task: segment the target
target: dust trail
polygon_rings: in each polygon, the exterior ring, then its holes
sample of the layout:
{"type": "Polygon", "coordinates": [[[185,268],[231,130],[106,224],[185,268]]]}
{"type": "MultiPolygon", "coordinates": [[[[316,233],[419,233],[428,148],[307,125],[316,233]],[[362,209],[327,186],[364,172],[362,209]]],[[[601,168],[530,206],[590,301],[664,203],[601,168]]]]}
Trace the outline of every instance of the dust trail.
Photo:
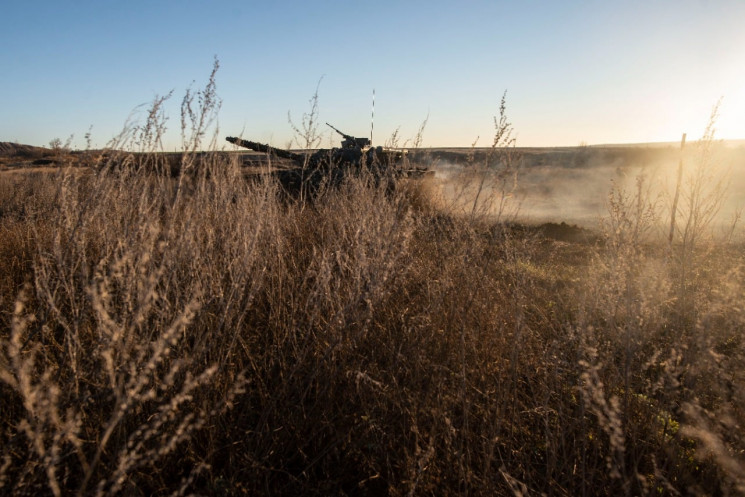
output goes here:
{"type": "MultiPolygon", "coordinates": [[[[502,163],[487,167],[467,161],[451,152],[446,152],[446,159],[434,158],[428,165],[435,174],[429,179],[428,192],[438,207],[459,215],[484,214],[500,220],[514,220],[528,223],[563,222],[593,228],[607,212],[607,199],[612,187],[632,191],[638,176],[643,175],[650,186],[649,199],[658,207],[661,225],[668,221],[677,168],[681,155],[678,148],[670,146],[603,147],[583,147],[559,149],[524,149],[517,164],[517,182],[513,186],[511,176],[504,178],[502,163]]],[[[745,204],[745,145],[730,146],[717,142],[703,159],[696,143],[691,143],[684,152],[684,187],[690,188],[696,179],[703,181],[711,191],[720,181],[726,189],[718,193],[723,198],[714,222],[720,230],[730,226],[733,218],[745,204]]]]}
{"type": "Polygon", "coordinates": [[[520,203],[518,191],[518,180],[517,171],[497,166],[490,168],[483,167],[479,165],[470,167],[444,161],[439,161],[430,167],[435,172],[430,189],[437,205],[441,208],[458,215],[488,217],[497,220],[514,220],[518,214],[520,203]]]}

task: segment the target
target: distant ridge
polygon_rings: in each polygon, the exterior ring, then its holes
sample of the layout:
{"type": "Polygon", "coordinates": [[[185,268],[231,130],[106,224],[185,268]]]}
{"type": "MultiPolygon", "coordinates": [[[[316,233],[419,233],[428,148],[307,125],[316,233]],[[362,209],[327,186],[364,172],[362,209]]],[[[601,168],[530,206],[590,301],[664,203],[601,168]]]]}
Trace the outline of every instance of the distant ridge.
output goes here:
{"type": "MultiPolygon", "coordinates": [[[[587,145],[587,147],[608,148],[625,148],[630,147],[653,148],[680,147],[680,141],[679,141],[657,142],[625,143],[611,143],[587,145]]],[[[745,146],[745,139],[718,139],[715,137],[714,142],[720,142],[729,147],[736,147],[745,146]]],[[[698,138],[693,139],[689,136],[686,143],[690,143],[698,141],[698,138]]]]}
{"type": "Polygon", "coordinates": [[[47,148],[8,142],[0,142],[0,156],[17,156],[36,157],[51,153],[53,151],[47,148]]]}

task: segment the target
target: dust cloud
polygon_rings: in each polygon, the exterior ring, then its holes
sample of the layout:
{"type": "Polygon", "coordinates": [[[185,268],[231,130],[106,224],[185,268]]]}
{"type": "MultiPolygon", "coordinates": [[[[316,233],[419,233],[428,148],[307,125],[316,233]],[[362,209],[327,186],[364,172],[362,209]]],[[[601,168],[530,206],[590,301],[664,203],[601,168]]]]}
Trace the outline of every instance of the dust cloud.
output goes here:
{"type": "Polygon", "coordinates": [[[639,177],[644,178],[646,200],[655,206],[662,225],[669,222],[679,163],[683,162],[680,209],[685,209],[697,183],[702,186],[702,192],[718,198],[719,204],[714,222],[718,229],[726,229],[745,204],[745,145],[738,143],[716,142],[706,151],[701,150],[700,144],[694,142],[686,146],[682,154],[678,145],[609,146],[530,149],[519,149],[506,161],[498,158],[490,162],[487,157],[474,156],[472,151],[432,151],[428,167],[435,173],[429,178],[428,193],[440,208],[462,215],[487,215],[496,220],[508,220],[532,224],[564,222],[594,229],[608,212],[608,196],[615,187],[633,196],[639,177]]]}

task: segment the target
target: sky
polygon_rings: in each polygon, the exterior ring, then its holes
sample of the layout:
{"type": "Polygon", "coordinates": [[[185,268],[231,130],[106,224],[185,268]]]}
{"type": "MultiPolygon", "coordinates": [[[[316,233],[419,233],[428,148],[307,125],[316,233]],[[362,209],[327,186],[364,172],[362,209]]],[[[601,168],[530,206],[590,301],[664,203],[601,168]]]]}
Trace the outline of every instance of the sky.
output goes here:
{"type": "Polygon", "coordinates": [[[148,103],[173,91],[164,108],[168,116],[165,150],[180,148],[180,102],[187,89],[203,89],[217,57],[217,93],[222,102],[218,122],[219,147],[232,148],[221,138],[231,135],[285,147],[294,139],[288,115],[299,125],[317,88],[319,117],[326,147],[335,144],[338,137],[322,124],[326,121],[355,136],[370,136],[373,89],[375,93],[374,143],[386,144],[396,132],[401,145],[411,144],[424,121],[423,147],[490,146],[501,97],[506,92],[507,114],[519,147],[678,141],[684,131],[691,139],[702,136],[713,107],[720,101],[717,138],[745,139],[745,0],[543,1],[418,0],[338,1],[214,1],[4,0],[0,30],[0,140],[42,146],[54,139],[71,140],[73,148],[84,148],[88,131],[94,148],[102,147],[120,132],[128,118],[143,120],[148,103]]]}

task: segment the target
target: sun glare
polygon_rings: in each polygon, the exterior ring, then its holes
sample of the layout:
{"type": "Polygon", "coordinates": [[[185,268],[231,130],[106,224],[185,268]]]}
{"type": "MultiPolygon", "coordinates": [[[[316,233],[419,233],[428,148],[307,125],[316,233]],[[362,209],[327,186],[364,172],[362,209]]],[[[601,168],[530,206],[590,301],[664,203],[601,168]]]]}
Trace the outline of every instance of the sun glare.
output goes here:
{"type": "Polygon", "coordinates": [[[720,108],[720,114],[716,124],[717,136],[726,139],[745,139],[745,90],[741,90],[739,93],[729,96],[725,96],[722,101],[720,108]]]}

